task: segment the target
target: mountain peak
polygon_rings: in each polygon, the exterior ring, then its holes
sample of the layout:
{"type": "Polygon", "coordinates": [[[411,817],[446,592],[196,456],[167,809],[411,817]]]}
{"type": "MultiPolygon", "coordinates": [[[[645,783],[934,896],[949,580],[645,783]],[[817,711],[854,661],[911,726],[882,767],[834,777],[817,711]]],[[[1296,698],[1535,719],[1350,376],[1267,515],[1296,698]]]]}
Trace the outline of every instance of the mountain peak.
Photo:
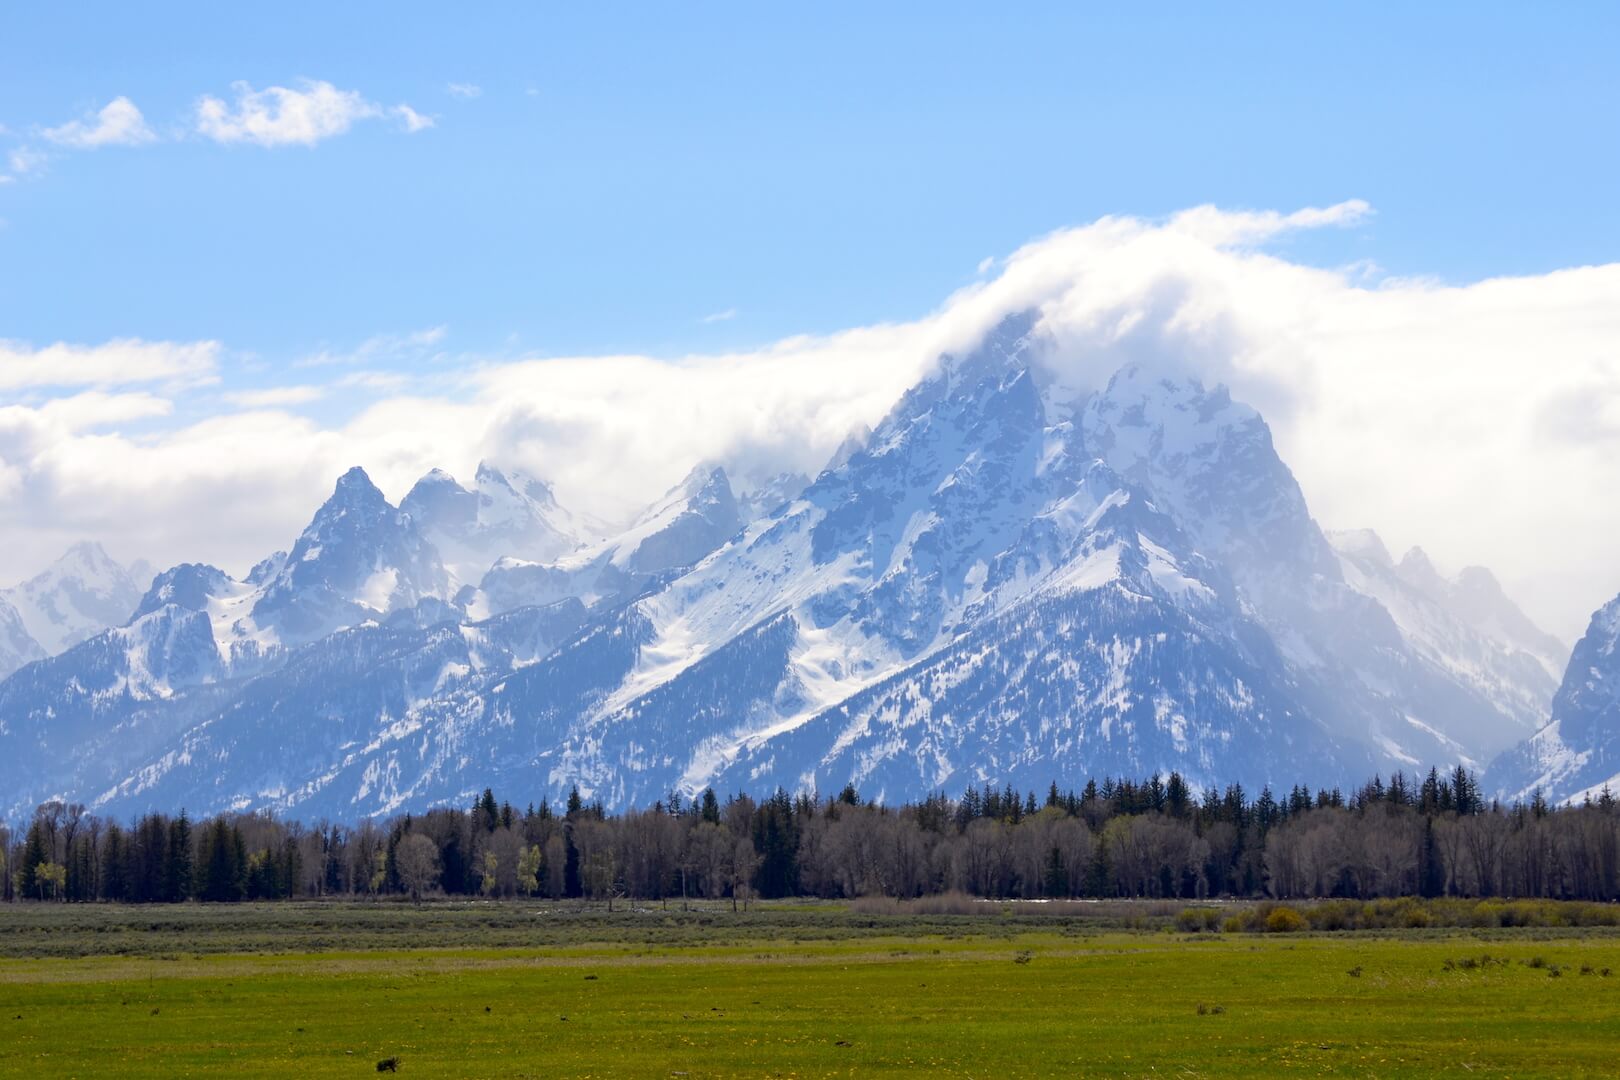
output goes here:
{"type": "Polygon", "coordinates": [[[333,496],[322,505],[254,603],[251,616],[260,627],[276,626],[284,643],[310,639],[363,620],[368,612],[386,612],[413,605],[423,596],[440,596],[449,592],[449,583],[436,550],[422,535],[411,515],[394,508],[361,467],[354,467],[338,480],[333,496]]]}
{"type": "Polygon", "coordinates": [[[143,590],[124,567],[110,557],[98,542],[84,541],[75,544],[45,570],[19,585],[0,591],[0,599],[11,604],[30,636],[51,656],[104,629],[124,623],[141,598],[143,590]]]}
{"type": "Polygon", "coordinates": [[[381,499],[382,494],[362,467],[357,465],[350,468],[337,480],[334,490],[334,497],[339,496],[360,497],[369,498],[374,495],[381,499]]]}
{"type": "Polygon", "coordinates": [[[103,566],[116,565],[100,543],[92,540],[84,540],[71,545],[58,561],[56,565],[73,564],[95,566],[99,567],[103,566]]]}
{"type": "Polygon", "coordinates": [[[1327,533],[1329,541],[1335,550],[1345,555],[1370,561],[1382,567],[1393,568],[1395,562],[1382,539],[1375,530],[1367,528],[1339,530],[1327,533]]]}
{"type": "Polygon", "coordinates": [[[691,497],[723,486],[730,492],[730,481],[722,465],[710,462],[703,462],[694,467],[671,492],[691,497]]]}
{"type": "Polygon", "coordinates": [[[1426,587],[1443,583],[1444,579],[1427,554],[1421,547],[1414,546],[1405,553],[1400,561],[1399,566],[1402,576],[1416,584],[1426,587]]]}

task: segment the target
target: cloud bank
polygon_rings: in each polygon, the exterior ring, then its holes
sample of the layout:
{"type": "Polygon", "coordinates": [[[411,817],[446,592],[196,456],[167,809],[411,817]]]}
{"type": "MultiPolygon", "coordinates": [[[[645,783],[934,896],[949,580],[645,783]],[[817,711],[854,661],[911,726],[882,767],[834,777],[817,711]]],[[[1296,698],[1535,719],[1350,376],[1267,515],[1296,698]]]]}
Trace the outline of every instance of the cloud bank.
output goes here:
{"type": "Polygon", "coordinates": [[[124,558],[211,560],[235,571],[292,540],[343,468],[362,463],[393,498],[434,465],[466,478],[484,456],[552,478],[563,501],[598,518],[624,519],[702,460],[721,461],[747,485],[783,469],[814,473],[854,427],[873,423],[944,352],[964,350],[1007,312],[1040,309],[1052,379],[1080,394],[1134,360],[1224,383],[1264,412],[1318,519],[1328,528],[1372,526],[1396,549],[1420,543],[1441,565],[1486,564],[1549,629],[1572,638],[1593,609],[1620,589],[1613,539],[1620,531],[1620,264],[1461,284],[1374,278],[1362,267],[1325,270],[1285,259],[1267,245],[1290,230],[1354,226],[1372,212],[1363,202],[1285,213],[1235,213],[1202,206],[1158,222],[1114,217],[1045,237],[992,264],[989,275],[917,320],[784,340],[753,351],[659,359],[635,355],[555,358],[459,356],[443,328],[316,354],[276,385],[238,385],[217,344],[115,342],[97,346],[0,344],[0,387],[28,388],[33,400],[0,409],[0,540],[11,561],[0,564],[0,582],[25,576],[74,540],[94,536],[124,558]],[[407,345],[412,364],[394,364],[407,345]]]}

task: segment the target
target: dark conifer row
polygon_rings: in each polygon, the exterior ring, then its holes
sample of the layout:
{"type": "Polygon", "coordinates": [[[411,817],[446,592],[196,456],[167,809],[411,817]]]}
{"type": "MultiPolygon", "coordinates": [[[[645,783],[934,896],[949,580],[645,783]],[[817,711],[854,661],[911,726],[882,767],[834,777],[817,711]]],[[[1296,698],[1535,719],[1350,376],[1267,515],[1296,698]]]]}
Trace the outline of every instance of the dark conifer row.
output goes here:
{"type": "Polygon", "coordinates": [[[1268,786],[1253,798],[1239,785],[1196,792],[1180,776],[1093,780],[1077,791],[1052,784],[1044,795],[988,786],[892,808],[866,802],[852,784],[828,800],[778,791],[763,802],[741,794],[721,801],[711,789],[689,802],[676,794],[647,808],[611,816],[573,790],[558,813],[544,800],[519,812],[486,789],[467,810],[443,808],[355,826],[277,820],[265,814],[222,815],[195,824],[185,815],[148,814],[124,826],[59,802],[44,803],[19,838],[0,827],[0,894],[7,900],[156,902],[270,900],[298,897],[448,894],[650,899],[697,898],[916,896],[953,890],[989,897],[1262,897],[1503,896],[1597,900],[1620,900],[1620,812],[1608,790],[1579,806],[1552,808],[1540,797],[1509,807],[1482,799],[1476,777],[1461,769],[1373,780],[1350,792],[1294,786],[1279,799],[1268,786]]]}

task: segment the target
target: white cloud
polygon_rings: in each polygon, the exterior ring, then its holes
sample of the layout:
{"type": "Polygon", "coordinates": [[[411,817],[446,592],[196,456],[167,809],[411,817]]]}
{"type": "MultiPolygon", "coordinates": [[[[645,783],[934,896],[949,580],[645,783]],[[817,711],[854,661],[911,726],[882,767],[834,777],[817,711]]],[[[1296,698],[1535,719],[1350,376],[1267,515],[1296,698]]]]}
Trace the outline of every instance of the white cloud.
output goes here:
{"type": "Polygon", "coordinates": [[[205,94],[196,105],[195,122],[197,133],[221,143],[250,142],[267,148],[288,145],[313,146],[322,140],[346,133],[356,122],[392,116],[400,120],[405,130],[412,133],[434,125],[432,120],[404,104],[386,108],[364,98],[358,91],[342,90],[325,81],[301,80],[297,89],[275,86],[256,91],[248,82],[233,82],[234,104],[205,94]]]}
{"type": "Polygon", "coordinates": [[[110,145],[135,146],[156,141],[157,137],[147,124],[141,112],[129,98],[121,96],[114,99],[101,109],[81,120],[76,120],[43,131],[44,137],[56,144],[78,149],[92,149],[110,145]]]}
{"type": "Polygon", "coordinates": [[[17,177],[39,170],[49,160],[47,155],[31,147],[23,146],[12,149],[8,155],[8,164],[12,174],[17,177]]]}
{"type": "Polygon", "coordinates": [[[399,119],[406,133],[414,133],[434,127],[436,122],[432,117],[419,113],[407,105],[402,104],[389,109],[389,114],[399,119]]]}
{"type": "Polygon", "coordinates": [[[737,308],[729,308],[703,316],[699,321],[704,324],[712,324],[734,320],[738,314],[737,308]]]}
{"type": "MultiPolygon", "coordinates": [[[[1348,224],[1369,212],[1355,203],[1289,214],[1228,214],[1202,207],[1157,223],[1116,217],[1050,235],[997,262],[997,275],[964,289],[918,320],[782,341],[752,352],[662,360],[636,356],[445,360],[443,328],[375,338],[352,350],[318,353],[313,361],[352,365],[340,382],[375,393],[334,423],[274,410],[200,419],[184,408],[166,421],[153,402],[90,399],[51,415],[46,406],[0,409],[0,487],[12,511],[0,518],[0,543],[16,560],[13,576],[46,562],[65,541],[94,535],[129,556],[217,561],[236,571],[290,541],[345,467],[361,463],[395,499],[430,466],[466,477],[482,456],[551,476],[563,501],[584,512],[623,519],[679,479],[695,460],[717,459],[749,481],[784,468],[815,472],[855,425],[875,422],[941,351],[961,351],[1006,313],[1038,306],[1051,341],[1050,376],[1081,391],[1135,359],[1225,382],[1267,414],[1277,443],[1325,527],[1375,526],[1396,549],[1419,542],[1441,563],[1490,565],[1534,616],[1565,637],[1580,633],[1589,612],[1620,589],[1613,539],[1620,529],[1620,309],[1620,264],[1464,284],[1380,278],[1363,266],[1334,270],[1299,265],[1263,249],[1264,240],[1291,229],[1348,224]],[[432,358],[433,380],[404,374],[432,358]],[[105,422],[122,408],[140,429],[105,422]]],[[[39,352],[0,353],[0,385],[38,385],[39,352]]],[[[83,362],[69,386],[105,383],[83,362]]]]}
{"type": "Polygon", "coordinates": [[[463,99],[472,99],[480,97],[483,91],[481,87],[475,84],[460,82],[450,82],[446,88],[448,93],[455,97],[463,99]]]}
{"type": "Polygon", "coordinates": [[[226,392],[222,396],[229,404],[248,409],[273,408],[306,404],[319,400],[326,394],[322,387],[310,385],[296,385],[249,390],[226,392]]]}
{"type": "Polygon", "coordinates": [[[118,385],[162,381],[193,383],[210,380],[215,373],[219,348],[217,342],[174,343],[123,339],[92,346],[61,343],[35,348],[23,343],[0,340],[0,389],[118,385]]]}

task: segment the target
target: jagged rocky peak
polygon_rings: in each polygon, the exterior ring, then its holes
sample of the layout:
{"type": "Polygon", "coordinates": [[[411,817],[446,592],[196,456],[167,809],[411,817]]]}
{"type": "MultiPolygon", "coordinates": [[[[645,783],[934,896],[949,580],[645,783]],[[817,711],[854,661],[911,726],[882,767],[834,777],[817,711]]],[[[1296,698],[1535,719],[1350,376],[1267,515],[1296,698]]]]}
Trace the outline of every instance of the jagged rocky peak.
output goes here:
{"type": "Polygon", "coordinates": [[[443,469],[434,468],[415,483],[400,504],[400,509],[425,526],[446,530],[469,530],[477,525],[479,500],[476,493],[465,488],[443,469]]]}
{"type": "Polygon", "coordinates": [[[700,463],[666,496],[666,500],[673,496],[678,496],[684,501],[687,511],[704,512],[734,513],[735,496],[725,469],[717,463],[700,463]]]}
{"type": "Polygon", "coordinates": [[[1403,555],[1398,565],[1401,576],[1416,587],[1431,592],[1438,592],[1447,588],[1450,584],[1435,566],[1426,552],[1420,547],[1414,546],[1403,555]]]}
{"type": "Polygon", "coordinates": [[[745,492],[739,494],[737,499],[739,514],[744,524],[769,515],[797,498],[811,483],[811,478],[800,472],[785,471],[774,475],[745,492]]]}
{"type": "Polygon", "coordinates": [[[1197,377],[1159,373],[1138,362],[1122,367],[1086,405],[1081,421],[1086,447],[1130,481],[1144,487],[1175,516],[1193,529],[1201,545],[1219,554],[1242,581],[1275,577],[1282,563],[1293,573],[1336,582],[1340,575],[1332,548],[1310,515],[1302,490],[1275,450],[1269,427],[1255,409],[1234,401],[1224,385],[1208,390],[1197,377]]]}
{"type": "Polygon", "coordinates": [[[171,603],[190,611],[207,611],[211,599],[228,591],[234,583],[222,570],[206,564],[184,563],[158,574],[132,616],[132,622],[171,603]]]}
{"type": "Polygon", "coordinates": [[[742,517],[725,468],[713,463],[700,463],[686,477],[640,515],[627,531],[610,541],[613,564],[639,577],[695,564],[724,543],[741,528],[742,517]]]}
{"type": "Polygon", "coordinates": [[[47,654],[53,655],[109,627],[125,623],[145,590],[130,571],[111,558],[97,542],[82,542],[72,545],[56,562],[28,581],[0,591],[0,600],[12,605],[29,635],[47,654]]]}
{"type": "Polygon", "coordinates": [[[1368,561],[1379,566],[1393,569],[1395,563],[1381,537],[1372,529],[1334,530],[1326,534],[1334,549],[1343,555],[1368,561]]]}
{"type": "Polygon", "coordinates": [[[862,422],[844,438],[829,460],[823,471],[835,471],[847,464],[850,459],[866,447],[873,434],[872,427],[862,422]]]}
{"type": "Polygon", "coordinates": [[[477,466],[474,485],[470,490],[444,470],[434,469],[420,479],[403,500],[400,508],[413,518],[439,549],[453,578],[460,584],[475,582],[498,560],[506,557],[547,564],[581,547],[587,528],[558,503],[548,482],[514,469],[502,469],[485,460],[477,466]]]}
{"type": "Polygon", "coordinates": [[[892,437],[898,427],[925,415],[936,403],[958,397],[965,388],[1000,385],[1010,376],[1027,374],[1036,351],[1038,311],[1028,310],[1006,316],[983,336],[975,347],[962,354],[943,354],[932,371],[906,392],[872,433],[853,447],[850,455],[829,469],[834,472],[848,463],[849,458],[861,452],[879,452],[892,437]]]}
{"type": "Polygon", "coordinates": [[[385,613],[413,605],[426,596],[449,596],[450,581],[434,546],[424,537],[411,516],[393,507],[361,468],[355,466],[339,478],[332,496],[322,505],[274,575],[267,580],[251,611],[257,625],[278,627],[283,643],[304,640],[362,620],[366,612],[385,613]]]}
{"type": "Polygon", "coordinates": [[[730,539],[741,527],[744,519],[724,468],[711,463],[699,465],[636,518],[629,527],[594,544],[574,550],[553,561],[506,557],[496,560],[467,599],[470,610],[482,615],[498,614],[522,606],[553,603],[570,597],[594,605],[629,597],[652,579],[695,565],[730,539]]]}
{"type": "Polygon", "coordinates": [[[1361,591],[1380,600],[1409,637],[1420,633],[1432,638],[1441,631],[1451,637],[1449,665],[1459,672],[1483,671],[1493,667],[1457,654],[1458,639],[1467,634],[1508,654],[1521,654],[1544,668],[1544,675],[1530,674],[1533,691],[1526,701],[1540,724],[1569,656],[1568,646],[1536,625],[1508,595],[1492,572],[1483,566],[1469,566],[1448,578],[1421,547],[1412,547],[1396,562],[1372,529],[1332,533],[1330,538],[1343,563],[1348,580],[1361,591]],[[1425,613],[1409,608],[1419,597],[1432,608],[1425,613]],[[1397,582],[1405,591],[1405,599],[1388,591],[1397,582]]]}

